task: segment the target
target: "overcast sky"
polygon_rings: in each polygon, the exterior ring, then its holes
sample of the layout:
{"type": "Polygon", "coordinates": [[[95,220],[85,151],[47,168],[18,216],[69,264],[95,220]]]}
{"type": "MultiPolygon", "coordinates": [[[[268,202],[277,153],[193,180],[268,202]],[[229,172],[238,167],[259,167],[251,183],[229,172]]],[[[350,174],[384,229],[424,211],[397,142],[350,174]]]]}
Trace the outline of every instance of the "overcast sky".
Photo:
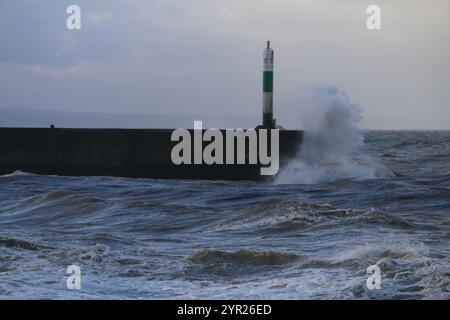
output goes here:
{"type": "Polygon", "coordinates": [[[39,110],[113,112],[122,113],[192,114],[225,114],[240,115],[260,121],[262,52],[266,40],[271,40],[275,51],[275,111],[278,122],[287,127],[295,127],[308,103],[305,97],[312,86],[335,86],[345,91],[363,111],[362,127],[384,129],[450,129],[450,0],[372,0],[70,0],[0,0],[0,108],[15,108],[39,110]],[[380,5],[382,15],[382,31],[369,31],[366,27],[366,7],[371,4],[380,5]],[[67,30],[66,25],[66,7],[75,3],[82,8],[82,30],[67,30]]]}

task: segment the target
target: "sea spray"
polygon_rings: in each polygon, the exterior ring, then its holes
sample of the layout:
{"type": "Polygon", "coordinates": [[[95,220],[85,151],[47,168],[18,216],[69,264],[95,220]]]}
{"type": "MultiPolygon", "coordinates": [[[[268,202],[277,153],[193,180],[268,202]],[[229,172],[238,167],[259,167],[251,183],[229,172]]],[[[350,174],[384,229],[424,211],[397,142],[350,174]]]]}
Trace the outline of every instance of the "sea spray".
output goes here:
{"type": "Polygon", "coordinates": [[[315,89],[310,98],[308,108],[302,115],[302,127],[305,131],[304,138],[298,157],[282,170],[275,182],[280,184],[289,183],[311,184],[325,182],[329,182],[342,179],[364,179],[388,177],[393,174],[381,164],[376,162],[369,157],[359,152],[364,143],[364,131],[357,126],[362,117],[359,105],[353,103],[345,92],[335,87],[321,87],[315,89]]]}

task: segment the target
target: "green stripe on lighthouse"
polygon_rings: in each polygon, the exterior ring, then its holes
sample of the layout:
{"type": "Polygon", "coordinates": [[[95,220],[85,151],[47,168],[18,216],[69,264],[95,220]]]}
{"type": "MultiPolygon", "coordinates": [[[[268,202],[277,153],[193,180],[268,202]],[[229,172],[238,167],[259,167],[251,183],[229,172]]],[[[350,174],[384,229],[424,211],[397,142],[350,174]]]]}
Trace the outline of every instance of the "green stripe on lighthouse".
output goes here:
{"type": "Polygon", "coordinates": [[[263,74],[263,92],[272,92],[273,90],[273,71],[264,71],[263,74]]]}

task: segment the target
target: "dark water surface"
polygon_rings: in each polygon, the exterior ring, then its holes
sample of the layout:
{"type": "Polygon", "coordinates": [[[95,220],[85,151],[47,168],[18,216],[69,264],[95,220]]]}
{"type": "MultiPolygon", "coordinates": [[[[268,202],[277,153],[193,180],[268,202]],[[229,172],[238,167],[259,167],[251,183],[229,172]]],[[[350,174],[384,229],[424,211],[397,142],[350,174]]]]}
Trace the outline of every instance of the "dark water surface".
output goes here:
{"type": "Polygon", "coordinates": [[[450,132],[385,132],[367,132],[364,145],[357,152],[373,159],[374,163],[352,160],[341,162],[325,169],[319,166],[308,169],[309,179],[304,180],[304,170],[293,170],[275,183],[142,180],[104,177],[62,177],[33,175],[19,172],[0,177],[0,298],[220,298],[251,298],[276,299],[331,298],[356,299],[379,298],[421,299],[425,298],[450,299],[450,132]],[[81,266],[81,290],[67,290],[66,285],[66,267],[73,264],[81,266]],[[382,271],[381,290],[370,290],[366,287],[367,267],[376,263],[382,271]]]}

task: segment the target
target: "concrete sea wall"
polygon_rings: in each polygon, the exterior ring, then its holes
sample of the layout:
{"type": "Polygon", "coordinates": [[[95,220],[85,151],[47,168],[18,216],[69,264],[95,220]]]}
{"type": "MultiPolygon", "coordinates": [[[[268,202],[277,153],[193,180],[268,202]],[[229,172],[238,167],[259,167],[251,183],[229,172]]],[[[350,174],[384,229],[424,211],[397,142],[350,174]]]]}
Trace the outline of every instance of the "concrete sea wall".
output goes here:
{"type": "MultiPolygon", "coordinates": [[[[183,179],[230,180],[259,180],[269,178],[260,175],[260,165],[241,164],[227,165],[186,164],[176,165],[171,162],[171,150],[179,142],[171,142],[171,135],[174,129],[77,129],[55,128],[0,128],[0,175],[7,174],[19,170],[32,173],[41,174],[71,176],[115,176],[141,178],[183,179]]],[[[298,152],[303,135],[303,131],[280,130],[280,163],[282,167],[298,152]]]]}

